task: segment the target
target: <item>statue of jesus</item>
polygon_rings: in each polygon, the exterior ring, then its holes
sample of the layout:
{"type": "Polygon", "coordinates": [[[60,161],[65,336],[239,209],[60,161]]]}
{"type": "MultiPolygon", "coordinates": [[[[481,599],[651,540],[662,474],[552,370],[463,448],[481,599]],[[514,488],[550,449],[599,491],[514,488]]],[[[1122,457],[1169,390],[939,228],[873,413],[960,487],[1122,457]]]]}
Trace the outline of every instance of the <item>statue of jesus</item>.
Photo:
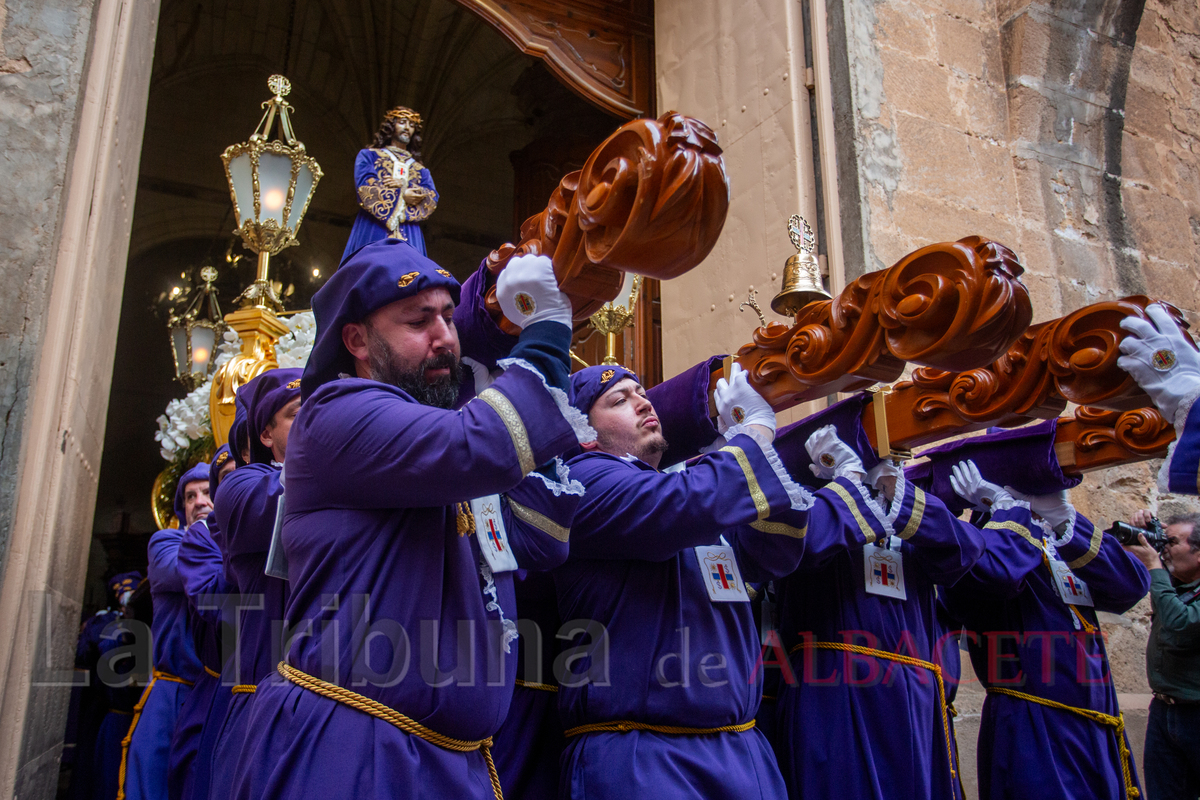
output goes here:
{"type": "Polygon", "coordinates": [[[438,195],[429,172],[420,161],[422,122],[418,113],[401,105],[387,112],[370,147],[359,152],[355,165],[355,181],[361,210],[356,218],[342,260],[366,244],[384,238],[394,238],[406,241],[423,255],[427,252],[420,224],[437,208],[438,195]]]}

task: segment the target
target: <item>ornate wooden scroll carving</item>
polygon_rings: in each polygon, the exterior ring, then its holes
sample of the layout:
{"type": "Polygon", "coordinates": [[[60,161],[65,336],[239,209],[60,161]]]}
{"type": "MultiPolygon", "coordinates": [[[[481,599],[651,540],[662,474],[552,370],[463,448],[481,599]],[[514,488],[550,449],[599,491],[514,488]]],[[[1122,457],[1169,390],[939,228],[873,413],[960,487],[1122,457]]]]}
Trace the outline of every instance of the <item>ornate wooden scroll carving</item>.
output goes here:
{"type": "Polygon", "coordinates": [[[1174,427],[1154,408],[1139,408],[1123,412],[1086,406],[1076,410],[1074,417],[1060,420],[1056,436],[1056,452],[1063,469],[1070,472],[1081,473],[1111,466],[1164,456],[1175,435],[1174,427]]]}
{"type": "MultiPolygon", "coordinates": [[[[639,119],[625,124],[592,153],[583,169],[566,175],[552,194],[545,210],[525,221],[521,228],[521,242],[498,247],[487,259],[489,269],[496,275],[514,255],[537,253],[552,257],[560,287],[571,297],[576,320],[585,319],[618,294],[625,271],[665,280],[683,274],[702,262],[716,243],[728,212],[729,190],[722,154],[712,130],[701,121],[670,111],[658,119],[639,119]]],[[[488,309],[506,331],[515,332],[512,324],[503,319],[492,290],[487,299],[488,309]]]]}
{"type": "MultiPolygon", "coordinates": [[[[1145,317],[1144,308],[1155,301],[1141,295],[1087,306],[1062,318],[1030,327],[1001,358],[989,366],[957,374],[935,369],[916,369],[910,381],[900,382],[886,400],[889,439],[893,446],[906,449],[992,426],[1010,427],[1060,415],[1070,401],[1081,404],[1072,417],[1063,418],[1058,429],[1056,446],[1063,469],[1080,472],[1162,456],[1175,435],[1172,427],[1150,404],[1149,399],[1116,363],[1123,332],[1118,325],[1125,316],[1145,317]]],[[[871,441],[876,442],[873,412],[864,415],[864,426],[871,441]]],[[[1164,303],[1182,326],[1182,313],[1164,303]]]]}
{"type": "Polygon", "coordinates": [[[987,364],[1003,355],[1029,324],[1032,314],[1028,292],[1018,279],[1023,270],[1012,251],[1002,245],[973,236],[958,241],[931,245],[910,254],[888,269],[864,275],[831,300],[807,305],[797,316],[793,326],[773,323],[754,332],[754,341],[738,350],[737,360],[750,374],[751,380],[776,411],[839,391],[853,391],[898,378],[908,361],[949,371],[960,371],[987,364]]]}
{"type": "Polygon", "coordinates": [[[549,68],[568,86],[604,110],[624,119],[654,113],[653,14],[652,0],[618,0],[614,3],[595,0],[504,0],[455,0],[479,15],[527,54],[543,59],[549,68]]]}

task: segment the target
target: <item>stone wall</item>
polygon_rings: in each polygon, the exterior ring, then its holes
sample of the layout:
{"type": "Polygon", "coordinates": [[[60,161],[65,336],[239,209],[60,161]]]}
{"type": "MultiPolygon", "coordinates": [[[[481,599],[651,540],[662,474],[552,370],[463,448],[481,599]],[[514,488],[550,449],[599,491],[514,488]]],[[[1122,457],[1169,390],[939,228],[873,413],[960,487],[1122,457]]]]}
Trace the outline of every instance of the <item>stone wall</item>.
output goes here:
{"type": "Polygon", "coordinates": [[[52,3],[29,0],[0,0],[0,140],[3,144],[3,179],[0,184],[0,285],[4,286],[4,301],[0,306],[0,560],[5,556],[15,511],[22,437],[27,401],[44,331],[49,286],[57,243],[62,194],[70,156],[71,135],[78,112],[83,68],[91,27],[92,3],[88,0],[58,0],[52,3]]]}
{"type": "Polygon", "coordinates": [[[4,415],[0,453],[0,714],[0,796],[49,797],[55,795],[96,484],[129,235],[137,157],[140,148],[158,5],[140,0],[29,2],[9,0],[0,9],[0,141],[4,142],[5,180],[0,186],[0,276],[7,289],[0,321],[0,410],[4,415]]]}

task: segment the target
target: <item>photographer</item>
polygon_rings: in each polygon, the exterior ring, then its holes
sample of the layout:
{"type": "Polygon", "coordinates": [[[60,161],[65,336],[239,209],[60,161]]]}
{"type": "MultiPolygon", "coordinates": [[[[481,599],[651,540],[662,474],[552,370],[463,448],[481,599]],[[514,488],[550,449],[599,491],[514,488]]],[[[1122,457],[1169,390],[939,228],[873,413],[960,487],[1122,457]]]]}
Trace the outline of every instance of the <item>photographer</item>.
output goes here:
{"type": "MultiPolygon", "coordinates": [[[[1200,594],[1200,514],[1193,513],[1169,518],[1165,527],[1165,540],[1159,552],[1149,543],[1144,533],[1138,535],[1139,544],[1125,547],[1150,570],[1153,620],[1147,648],[1147,674],[1154,696],[1150,709],[1145,745],[1144,772],[1148,793],[1154,800],[1193,799],[1200,795],[1200,757],[1196,754],[1200,739],[1200,603],[1195,602],[1200,594]]],[[[1129,523],[1144,530],[1155,524],[1149,511],[1137,511],[1129,523]]]]}

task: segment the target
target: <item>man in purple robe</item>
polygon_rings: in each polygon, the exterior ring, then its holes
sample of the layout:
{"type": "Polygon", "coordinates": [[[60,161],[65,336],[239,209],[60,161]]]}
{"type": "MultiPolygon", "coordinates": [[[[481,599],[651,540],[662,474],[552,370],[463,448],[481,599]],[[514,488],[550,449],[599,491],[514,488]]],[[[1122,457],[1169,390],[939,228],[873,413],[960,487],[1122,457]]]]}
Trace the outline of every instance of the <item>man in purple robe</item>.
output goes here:
{"type": "Polygon", "coordinates": [[[977,755],[980,800],[1014,800],[1031,797],[1130,800],[1140,793],[1096,612],[1124,613],[1148,593],[1149,576],[1137,559],[1076,511],[1066,499],[1066,490],[1029,497],[987,481],[972,460],[954,465],[953,488],[980,512],[977,520],[987,538],[986,550],[967,575],[945,591],[945,607],[964,626],[974,670],[988,693],[983,707],[977,755]]]}
{"type": "Polygon", "coordinates": [[[1145,309],[1150,322],[1132,316],[1122,320],[1121,326],[1128,334],[1119,344],[1122,354],[1117,364],[1129,373],[1159,408],[1168,423],[1173,424],[1176,430],[1177,440],[1171,445],[1158,477],[1158,491],[1193,495],[1200,494],[1200,404],[1195,403],[1200,394],[1200,354],[1190,336],[1183,331],[1164,307],[1156,302],[1145,309]]]}
{"type": "Polygon", "coordinates": [[[148,575],[154,612],[152,623],[154,668],[152,679],[138,703],[130,729],[122,744],[125,748],[122,786],[118,796],[135,800],[164,800],[168,797],[167,776],[171,739],[180,710],[201,670],[195,647],[178,565],[177,554],[183,530],[207,517],[212,509],[209,493],[209,464],[201,461],[180,477],[175,494],[174,510],[181,528],[158,531],[151,537],[148,547],[149,564],[148,575]]]}
{"type": "Polygon", "coordinates": [[[288,590],[287,581],[265,574],[279,498],[283,491],[281,468],[287,453],[291,427],[300,407],[301,370],[275,368],[262,373],[239,389],[238,399],[244,406],[250,463],[239,467],[221,481],[214,503],[217,526],[212,535],[223,553],[227,579],[241,594],[233,620],[237,633],[237,648],[225,664],[224,679],[233,684],[231,698],[213,750],[210,797],[222,798],[231,796],[235,764],[241,752],[257,684],[272,673],[283,651],[283,632],[281,627],[288,590]]]}
{"type": "MultiPolygon", "coordinates": [[[[229,688],[221,685],[221,671],[224,664],[221,648],[222,603],[231,600],[229,583],[225,580],[223,556],[210,531],[216,526],[215,515],[188,526],[180,541],[177,558],[196,650],[202,670],[182,707],[172,740],[168,774],[168,793],[171,800],[189,800],[208,797],[211,757],[218,726],[223,720],[231,694],[229,688]]],[[[217,450],[210,465],[210,492],[215,495],[221,481],[237,464],[227,443],[217,450]]],[[[233,428],[245,428],[245,415],[240,407],[233,428]]]]}
{"type": "Polygon", "coordinates": [[[555,457],[588,436],[586,423],[567,400],[571,308],[556,284],[550,259],[535,256],[513,259],[497,279],[497,296],[505,315],[523,330],[495,381],[460,406],[460,354],[454,318],[460,287],[449,273],[398,240],[383,240],[358,249],[313,298],[319,333],[301,382],[305,400],[291,434],[286,471],[286,508],[281,537],[291,589],[284,623],[294,634],[277,679],[260,681],[237,771],[236,798],[307,798],[317,791],[326,798],[491,798],[501,793],[490,753],[490,738],[506,715],[513,687],[514,569],[549,569],[565,560],[571,520],[582,488],[555,457]]]}
{"type": "Polygon", "coordinates": [[[848,419],[844,426],[824,425],[810,418],[782,431],[777,446],[792,475],[812,474],[825,483],[811,512],[805,554],[796,572],[776,583],[782,642],[788,654],[777,705],[776,751],[790,797],[947,798],[962,796],[937,645],[943,629],[937,617],[935,585],[951,585],[967,572],[983,549],[982,535],[955,519],[941,502],[909,483],[895,463],[875,457],[859,422],[863,400],[857,396],[821,414],[848,419]]]}
{"type": "Polygon", "coordinates": [[[787,575],[802,556],[810,495],[789,478],[771,444],[775,431],[775,414],[738,369],[730,381],[720,380],[716,398],[725,439],[710,452],[664,473],[657,469],[667,448],[661,422],[635,375],[620,367],[596,366],[572,375],[575,407],[587,414],[597,435],[569,465],[586,490],[577,513],[569,561],[554,572],[559,610],[573,637],[557,663],[559,711],[567,740],[558,795],[564,798],[781,798],[785,791],[768,741],[753,727],[762,692],[758,633],[745,583],[787,575]]]}

